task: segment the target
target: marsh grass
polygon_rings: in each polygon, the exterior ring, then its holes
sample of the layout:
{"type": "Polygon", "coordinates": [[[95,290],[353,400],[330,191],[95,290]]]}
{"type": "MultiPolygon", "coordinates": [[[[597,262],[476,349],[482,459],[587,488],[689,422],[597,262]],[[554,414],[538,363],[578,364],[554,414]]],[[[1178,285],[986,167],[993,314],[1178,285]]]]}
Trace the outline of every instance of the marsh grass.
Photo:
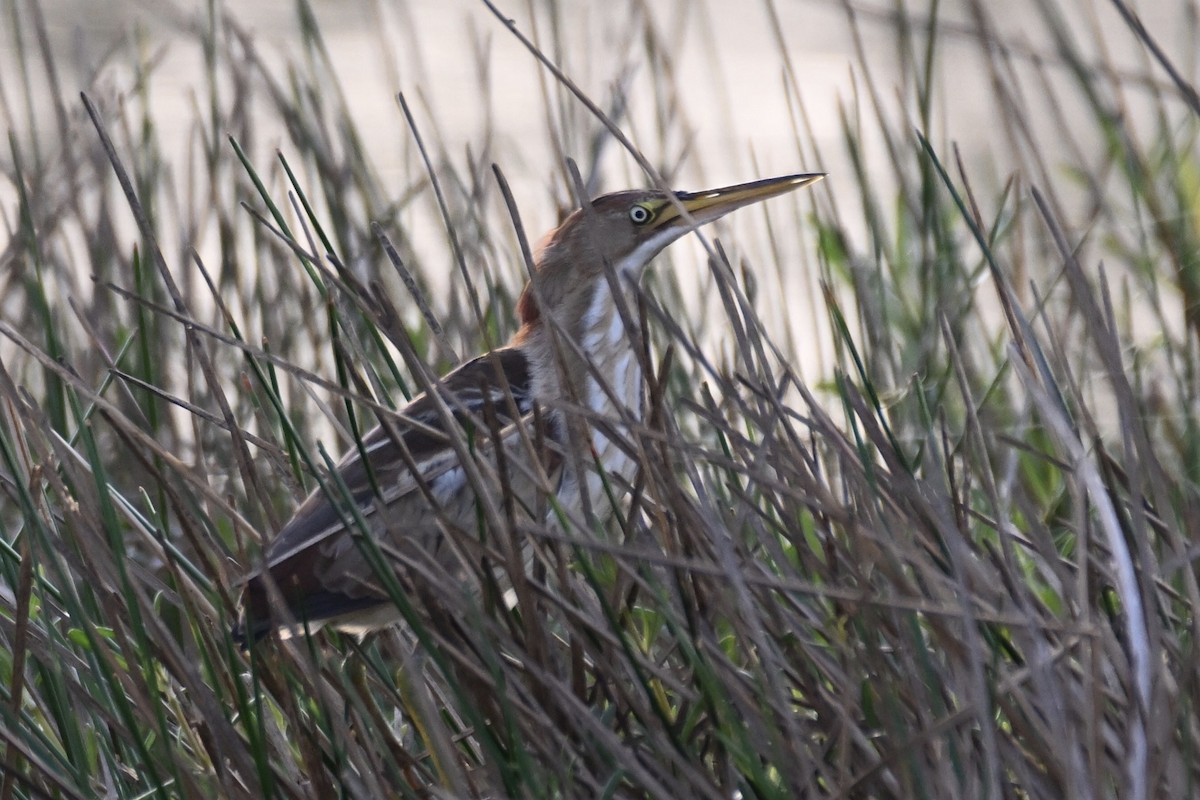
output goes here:
{"type": "MultiPolygon", "coordinates": [[[[1197,339],[1200,333],[1196,110],[1189,79],[1141,33],[1150,81],[1086,59],[1074,42],[1088,27],[1047,1],[1036,20],[1055,43],[1047,94],[1066,92],[1086,110],[1054,164],[1037,147],[1030,116],[1051,111],[1023,96],[1013,63],[1029,55],[986,36],[977,42],[1011,147],[998,182],[935,135],[939,20],[895,17],[901,100],[917,129],[889,121],[881,63],[859,50],[859,98],[844,114],[844,148],[860,171],[832,176],[840,190],[770,206],[762,247],[730,264],[723,244],[709,240],[706,283],[717,312],[689,322],[678,272],[659,268],[636,310],[648,347],[647,420],[626,433],[595,420],[637,456],[640,474],[612,523],[554,530],[518,523],[492,498],[475,592],[415,574],[416,593],[392,588],[407,625],[360,643],[328,632],[239,651],[229,637],[238,583],[299,497],[325,480],[331,460],[458,357],[508,338],[525,264],[491,164],[506,157],[486,136],[482,155],[445,153],[416,105],[398,110],[418,177],[410,186],[382,186],[347,110],[311,9],[299,2],[300,40],[284,71],[261,62],[249,36],[214,8],[187,28],[204,54],[206,95],[195,99],[188,164],[173,164],[162,149],[148,92],[154,61],[116,52],[136,68],[119,92],[88,86],[84,103],[56,77],[38,3],[6,2],[22,71],[3,80],[6,120],[52,99],[54,131],[12,128],[5,177],[14,197],[0,267],[0,641],[0,797],[1015,797],[1190,797],[1200,781],[1195,546],[1200,537],[1197,339]],[[807,331],[762,319],[798,241],[813,253],[828,374],[806,383],[793,365],[807,331]],[[400,219],[445,230],[453,278],[423,269],[400,219]],[[287,122],[277,161],[255,139],[251,110],[287,122]],[[864,138],[884,141],[892,174],[867,174],[864,138]],[[538,568],[511,554],[536,549],[538,568]]],[[[590,190],[608,173],[595,157],[614,145],[604,123],[548,77],[545,100],[558,156],[576,155],[590,190]]],[[[646,21],[643,58],[660,65],[671,55],[646,21]]],[[[655,95],[670,139],[671,72],[663,70],[655,95]]],[[[559,156],[543,164],[567,201],[572,181],[559,156]]],[[[796,92],[797,152],[808,153],[804,109],[796,92]]],[[[619,126],[624,102],[607,98],[594,105],[619,126]]],[[[974,31],[992,31],[986,4],[972,4],[974,31]]]]}

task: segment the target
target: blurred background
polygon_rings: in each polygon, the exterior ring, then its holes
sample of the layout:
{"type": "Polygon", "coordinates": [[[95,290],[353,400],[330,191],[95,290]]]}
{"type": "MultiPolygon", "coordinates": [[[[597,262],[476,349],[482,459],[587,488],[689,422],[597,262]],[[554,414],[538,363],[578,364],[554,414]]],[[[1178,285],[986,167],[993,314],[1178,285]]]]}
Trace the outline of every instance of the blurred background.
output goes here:
{"type": "MultiPolygon", "coordinates": [[[[694,189],[789,172],[824,171],[831,175],[818,194],[868,261],[871,220],[890,220],[899,186],[896,163],[919,129],[939,150],[962,160],[976,189],[997,193],[1011,177],[1032,186],[1054,182],[1056,209],[1072,228],[1087,229],[1098,197],[1121,212],[1129,201],[1093,179],[1109,173],[1111,131],[1093,123],[1096,102],[1112,103],[1131,135],[1151,138],[1187,119],[1183,105],[1161,106],[1159,94],[1170,82],[1109,1],[1021,0],[1000,5],[962,0],[922,3],[819,0],[744,2],[673,0],[606,2],[506,2],[498,10],[541,47],[586,94],[607,110],[675,188],[694,189]],[[1082,75],[1100,79],[1102,98],[1077,90],[1082,75]],[[859,188],[866,182],[884,202],[871,207],[859,188]]],[[[57,113],[79,133],[78,91],[90,91],[101,103],[149,108],[163,172],[181,186],[198,164],[198,136],[235,133],[255,165],[289,153],[286,117],[266,102],[231,108],[240,93],[225,73],[212,80],[214,52],[203,31],[222,29],[234,52],[253,61],[285,95],[295,89],[292,59],[312,63],[305,32],[319,31],[323,65],[379,183],[396,200],[424,182],[426,171],[395,97],[404,92],[424,135],[451,162],[498,165],[512,184],[531,239],[553,226],[570,201],[562,159],[576,158],[596,193],[649,184],[634,161],[480,1],[462,0],[263,2],[243,4],[60,0],[35,6],[8,0],[9,34],[0,37],[0,119],[19,145],[35,155],[52,153],[63,130],[57,113]],[[198,109],[233,115],[245,128],[198,130],[198,109]],[[43,49],[53,55],[53,72],[20,70],[22,60],[44,60],[43,49]]],[[[809,325],[817,269],[805,259],[806,239],[783,238],[789,269],[767,317],[784,315],[810,349],[795,355],[812,380],[827,372],[828,334],[809,325]]],[[[1137,3],[1136,12],[1164,52],[1187,73],[1196,68],[1196,3],[1157,1],[1137,3]]],[[[449,273],[446,240],[427,205],[400,203],[394,220],[430,276],[449,273]]],[[[207,259],[217,255],[214,229],[200,225],[191,241],[207,259]]],[[[0,205],[11,231],[14,188],[0,184],[0,205]]],[[[703,257],[698,244],[680,247],[692,262],[703,257]]],[[[220,193],[224,203],[246,198],[220,193]]]]}

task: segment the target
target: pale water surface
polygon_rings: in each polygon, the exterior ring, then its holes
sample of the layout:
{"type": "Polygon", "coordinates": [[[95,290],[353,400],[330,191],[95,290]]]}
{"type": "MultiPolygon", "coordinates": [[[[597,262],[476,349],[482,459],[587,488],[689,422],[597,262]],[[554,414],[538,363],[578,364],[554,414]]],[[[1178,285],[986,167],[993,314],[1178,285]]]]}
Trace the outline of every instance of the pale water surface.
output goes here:
{"type": "MultiPolygon", "coordinates": [[[[852,236],[864,233],[853,170],[844,142],[842,117],[861,118],[867,168],[886,186],[890,172],[881,137],[876,134],[850,19],[858,22],[859,42],[888,117],[899,126],[916,125],[916,112],[899,87],[907,81],[895,55],[896,10],[904,4],[877,3],[657,0],[650,2],[563,2],[552,15],[546,2],[503,4],[520,29],[540,42],[589,96],[606,105],[620,81],[629,96],[630,112],[623,126],[654,163],[674,165],[677,188],[689,189],[796,171],[827,171],[831,178],[813,195],[818,213],[838,213],[852,236]],[[678,130],[661,138],[654,87],[665,64],[675,77],[678,130]],[[629,38],[648,13],[665,60],[648,65],[644,43],[629,38]],[[797,96],[810,128],[797,135],[797,96]],[[792,92],[785,75],[791,70],[800,91],[792,92]]],[[[352,110],[382,178],[398,192],[418,179],[420,166],[394,96],[403,91],[417,109],[418,121],[452,155],[485,146],[487,129],[494,132],[494,156],[513,185],[532,236],[554,225],[558,162],[548,131],[545,86],[561,106],[574,104],[485,6],[473,0],[313,1],[313,7],[352,110]]],[[[939,148],[957,144],[976,188],[992,190],[1019,169],[1028,148],[1035,147],[1052,170],[1072,159],[1099,159],[1094,124],[1064,132],[1060,120],[1083,112],[1076,95],[1052,92],[1066,81],[1051,37],[1033,1],[984,4],[987,31],[964,0],[948,0],[939,5],[941,34],[932,139],[939,148]],[[998,120],[1001,106],[981,52],[983,39],[1008,49],[1020,98],[1033,121],[1033,143],[1015,144],[998,120]]],[[[179,29],[204,18],[205,5],[126,0],[53,0],[42,5],[65,96],[74,98],[118,43],[140,35],[143,53],[160,58],[150,88],[161,134],[184,167],[195,94],[205,84],[200,51],[179,29]]],[[[1164,81],[1107,2],[1063,0],[1056,5],[1083,52],[1098,60],[1103,55],[1129,77],[1131,114],[1147,108],[1137,90],[1140,81],[1164,81]]],[[[811,243],[799,234],[783,238],[785,263],[798,265],[762,302],[812,350],[798,355],[807,370],[822,372],[824,325],[810,323],[815,312],[811,243]]],[[[298,47],[300,33],[293,3],[287,0],[231,3],[222,11],[252,33],[264,58],[278,64],[298,47]]],[[[1194,68],[1193,9],[1188,3],[1141,2],[1142,20],[1182,68],[1194,68]]],[[[14,71],[15,43],[8,33],[0,37],[3,88],[10,110],[7,126],[21,136],[53,136],[51,101],[24,109],[14,71]]],[[[601,191],[647,184],[633,160],[613,143],[606,155],[601,191]]],[[[752,257],[765,229],[762,216],[747,215],[718,230],[752,257]]],[[[422,235],[423,220],[403,218],[384,223],[405,226],[424,258],[450,263],[441,234],[422,235]]],[[[284,142],[282,121],[257,112],[258,160],[266,166],[274,147],[284,142]]],[[[131,85],[129,55],[108,59],[99,84],[120,93],[131,85]]],[[[907,5],[919,33],[928,5],[907,5]]],[[[679,260],[703,258],[697,243],[684,244],[679,260]]],[[[4,218],[12,225],[14,198],[1,196],[4,218]]],[[[587,152],[567,152],[583,162],[587,152]]]]}

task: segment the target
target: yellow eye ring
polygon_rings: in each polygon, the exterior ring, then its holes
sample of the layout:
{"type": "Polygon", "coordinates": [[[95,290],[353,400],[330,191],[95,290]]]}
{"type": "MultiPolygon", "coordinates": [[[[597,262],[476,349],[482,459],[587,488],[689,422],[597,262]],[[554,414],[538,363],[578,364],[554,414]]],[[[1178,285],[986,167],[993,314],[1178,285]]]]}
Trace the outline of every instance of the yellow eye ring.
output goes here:
{"type": "Polygon", "coordinates": [[[639,204],[631,207],[629,211],[629,219],[636,225],[643,225],[647,223],[652,219],[654,215],[652,211],[644,206],[639,204]]]}

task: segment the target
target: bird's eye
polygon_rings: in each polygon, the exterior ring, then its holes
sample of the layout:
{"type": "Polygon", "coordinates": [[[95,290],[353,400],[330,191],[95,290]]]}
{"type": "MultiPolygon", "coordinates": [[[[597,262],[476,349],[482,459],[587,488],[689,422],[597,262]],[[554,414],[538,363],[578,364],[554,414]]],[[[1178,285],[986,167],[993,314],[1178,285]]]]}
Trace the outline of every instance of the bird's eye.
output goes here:
{"type": "Polygon", "coordinates": [[[642,225],[648,222],[653,216],[650,210],[641,205],[634,205],[629,212],[629,219],[636,225],[642,225]]]}

